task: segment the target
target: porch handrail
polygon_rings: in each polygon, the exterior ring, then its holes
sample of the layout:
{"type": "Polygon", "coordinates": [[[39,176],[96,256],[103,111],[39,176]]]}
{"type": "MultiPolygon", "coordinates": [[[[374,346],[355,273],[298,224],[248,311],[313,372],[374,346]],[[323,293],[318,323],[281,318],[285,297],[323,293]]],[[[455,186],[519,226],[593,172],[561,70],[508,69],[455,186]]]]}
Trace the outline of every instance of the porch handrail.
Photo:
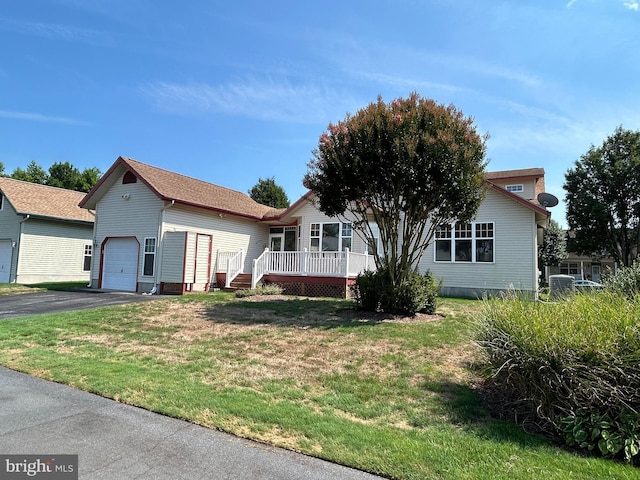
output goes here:
{"type": "Polygon", "coordinates": [[[242,272],[243,266],[243,249],[242,249],[227,259],[227,266],[226,275],[225,288],[229,288],[231,286],[231,282],[242,272]]]}
{"type": "Polygon", "coordinates": [[[309,251],[305,249],[301,251],[288,251],[282,252],[265,249],[261,255],[253,261],[252,276],[252,288],[256,288],[259,281],[268,274],[301,275],[301,276],[316,275],[322,276],[345,277],[355,276],[366,270],[375,270],[375,260],[373,256],[368,254],[355,254],[346,249],[342,251],[309,251]]]}
{"type": "Polygon", "coordinates": [[[254,289],[256,288],[257,284],[267,272],[269,253],[269,249],[266,247],[262,254],[257,258],[253,260],[252,273],[251,288],[254,289]]]}

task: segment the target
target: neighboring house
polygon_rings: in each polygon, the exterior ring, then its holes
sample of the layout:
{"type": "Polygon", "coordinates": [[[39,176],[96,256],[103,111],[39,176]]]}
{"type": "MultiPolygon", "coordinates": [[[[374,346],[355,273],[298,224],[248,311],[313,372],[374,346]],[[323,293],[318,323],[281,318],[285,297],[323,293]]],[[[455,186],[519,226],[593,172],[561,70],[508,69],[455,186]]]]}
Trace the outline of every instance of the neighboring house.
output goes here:
{"type": "Polygon", "coordinates": [[[84,196],[83,193],[1,177],[0,182],[0,283],[15,282],[24,284],[43,282],[78,281],[89,281],[93,247],[93,227],[94,217],[92,213],[77,206],[84,196]]]}
{"type": "MultiPolygon", "coordinates": [[[[287,209],[276,209],[257,203],[245,194],[155,167],[120,156],[79,205],[96,211],[94,235],[95,255],[91,279],[93,287],[143,292],[182,293],[226,286],[243,279],[247,286],[255,286],[257,281],[276,282],[285,288],[285,292],[313,296],[346,296],[357,274],[367,268],[375,268],[373,257],[367,253],[367,241],[348,221],[327,217],[314,206],[312,193],[308,193],[287,209]]],[[[546,226],[550,213],[526,196],[542,190],[544,172],[540,169],[513,172],[511,177],[488,174],[489,192],[476,221],[469,227],[455,226],[447,232],[442,232],[421,264],[422,269],[429,269],[443,281],[444,293],[472,296],[515,288],[533,293],[537,291],[537,259],[538,229],[546,226]],[[502,184],[512,180],[523,189],[510,193],[502,184]],[[452,254],[445,259],[446,241],[452,254]],[[464,252],[469,255],[469,261],[461,259],[464,252]]]]}
{"type": "Polygon", "coordinates": [[[551,275],[561,274],[574,276],[577,280],[585,279],[594,281],[600,283],[605,273],[615,273],[617,269],[617,265],[614,259],[606,256],[598,255],[579,255],[575,253],[569,253],[567,258],[558,266],[551,266],[547,268],[548,273],[547,278],[551,275]]]}

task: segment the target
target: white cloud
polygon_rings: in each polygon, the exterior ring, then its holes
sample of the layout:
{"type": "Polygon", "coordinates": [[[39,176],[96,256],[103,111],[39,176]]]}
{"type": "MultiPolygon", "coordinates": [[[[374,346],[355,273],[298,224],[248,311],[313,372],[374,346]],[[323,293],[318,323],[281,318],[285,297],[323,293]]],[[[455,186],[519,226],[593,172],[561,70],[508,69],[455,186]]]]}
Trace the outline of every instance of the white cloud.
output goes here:
{"type": "Polygon", "coordinates": [[[575,4],[577,0],[570,0],[568,4],[567,3],[566,8],[570,8],[575,4]]]}
{"type": "Polygon", "coordinates": [[[7,118],[17,120],[33,121],[37,122],[52,123],[58,123],[72,125],[89,125],[89,123],[82,121],[66,117],[53,116],[45,115],[40,113],[20,112],[0,110],[0,118],[7,118]]]}
{"type": "Polygon", "coordinates": [[[639,10],[639,2],[635,1],[630,1],[632,2],[624,2],[624,6],[628,9],[630,10],[637,11],[639,10]]]}
{"type": "Polygon", "coordinates": [[[85,42],[96,45],[102,45],[111,44],[113,41],[111,34],[101,31],[72,26],[59,24],[35,22],[22,22],[4,19],[0,19],[0,28],[16,32],[22,34],[60,40],[85,42]]]}
{"type": "Polygon", "coordinates": [[[154,82],[143,87],[143,91],[152,97],[161,109],[182,113],[193,112],[217,112],[263,120],[272,120],[286,122],[301,123],[326,122],[337,113],[341,116],[357,103],[349,100],[349,96],[315,85],[295,85],[287,80],[276,81],[270,78],[264,79],[249,78],[239,82],[216,85],[201,83],[181,84],[162,82],[154,82]]]}

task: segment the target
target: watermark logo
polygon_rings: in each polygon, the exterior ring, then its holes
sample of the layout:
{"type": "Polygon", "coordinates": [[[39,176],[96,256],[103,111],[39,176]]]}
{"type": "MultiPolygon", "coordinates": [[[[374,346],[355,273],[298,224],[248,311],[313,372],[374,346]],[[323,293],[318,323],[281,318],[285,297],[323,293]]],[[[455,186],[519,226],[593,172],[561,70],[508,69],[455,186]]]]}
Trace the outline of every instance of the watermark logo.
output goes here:
{"type": "Polygon", "coordinates": [[[0,480],[36,479],[57,480],[78,480],[78,455],[0,455],[0,480]]]}

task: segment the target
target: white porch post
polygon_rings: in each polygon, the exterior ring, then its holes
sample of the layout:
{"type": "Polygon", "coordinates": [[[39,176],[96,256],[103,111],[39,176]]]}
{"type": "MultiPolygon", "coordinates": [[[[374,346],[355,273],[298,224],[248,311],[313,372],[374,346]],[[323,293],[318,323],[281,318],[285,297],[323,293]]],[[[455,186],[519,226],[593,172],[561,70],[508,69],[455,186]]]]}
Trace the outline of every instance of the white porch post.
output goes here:
{"type": "Polygon", "coordinates": [[[308,252],[307,248],[304,248],[302,254],[302,265],[301,272],[304,276],[305,275],[307,274],[308,266],[307,261],[308,263],[308,252]]]}
{"type": "Polygon", "coordinates": [[[349,248],[347,247],[344,252],[345,256],[345,261],[344,263],[345,267],[344,276],[347,277],[348,277],[349,273],[349,259],[350,261],[349,252],[349,248]]]}

